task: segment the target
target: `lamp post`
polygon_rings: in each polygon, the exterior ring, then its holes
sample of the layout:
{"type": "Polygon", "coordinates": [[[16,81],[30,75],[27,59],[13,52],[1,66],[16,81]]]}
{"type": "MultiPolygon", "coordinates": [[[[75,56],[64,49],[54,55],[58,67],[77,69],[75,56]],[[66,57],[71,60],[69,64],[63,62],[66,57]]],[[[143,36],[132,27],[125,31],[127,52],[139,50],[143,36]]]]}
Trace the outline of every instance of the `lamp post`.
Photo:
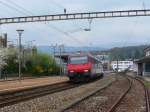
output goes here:
{"type": "Polygon", "coordinates": [[[19,60],[19,80],[21,80],[21,37],[24,30],[23,29],[22,29],[15,30],[18,32],[19,38],[19,58],[18,56],[19,60]]]}

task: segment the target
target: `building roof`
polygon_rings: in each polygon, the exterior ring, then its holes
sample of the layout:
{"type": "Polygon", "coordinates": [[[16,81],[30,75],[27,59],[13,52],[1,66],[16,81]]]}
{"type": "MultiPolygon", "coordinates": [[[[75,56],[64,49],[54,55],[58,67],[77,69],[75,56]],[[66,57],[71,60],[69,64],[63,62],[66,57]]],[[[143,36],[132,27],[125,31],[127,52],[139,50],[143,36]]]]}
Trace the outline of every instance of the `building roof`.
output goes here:
{"type": "Polygon", "coordinates": [[[144,57],[135,61],[137,63],[139,63],[150,62],[150,56],[146,56],[148,57],[144,57]]]}
{"type": "Polygon", "coordinates": [[[150,50],[150,46],[146,47],[144,50],[145,52],[149,50],[150,50]]]}

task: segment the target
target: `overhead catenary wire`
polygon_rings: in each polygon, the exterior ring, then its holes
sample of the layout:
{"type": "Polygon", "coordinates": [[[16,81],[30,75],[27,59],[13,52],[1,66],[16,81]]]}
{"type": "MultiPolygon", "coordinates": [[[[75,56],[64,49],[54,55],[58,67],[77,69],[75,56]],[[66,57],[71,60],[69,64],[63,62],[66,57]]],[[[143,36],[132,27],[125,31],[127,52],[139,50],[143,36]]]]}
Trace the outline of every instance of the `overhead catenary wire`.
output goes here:
{"type": "MultiPolygon", "coordinates": [[[[139,28],[137,27],[138,21],[137,17],[138,18],[137,16],[136,19],[132,27],[133,27],[131,31],[130,30],[131,33],[130,34],[132,35],[128,36],[126,43],[125,41],[123,46],[125,46],[127,42],[128,41],[129,41],[131,37],[133,37],[136,31],[136,28],[139,28]]],[[[141,0],[140,1],[142,4],[142,9],[145,10],[146,10],[145,0],[142,0],[142,3],[141,0]]]]}
{"type": "MultiPolygon", "coordinates": [[[[14,7],[9,5],[9,4],[2,2],[0,2],[2,4],[6,6],[11,6],[8,8],[10,8],[22,14],[28,15],[29,14],[33,15],[33,13],[27,10],[16,3],[15,3],[11,0],[6,1],[14,5],[15,7],[14,9],[14,7]],[[23,10],[23,11],[17,9],[18,8],[23,10]],[[16,7],[17,7],[17,8],[16,8],[16,7]]],[[[71,37],[71,40],[72,39],[77,42],[81,44],[80,45],[84,46],[83,45],[83,43],[79,41],[79,40],[72,36],[68,33],[61,30],[54,26],[50,25],[50,26],[46,24],[46,26],[48,26],[52,28],[61,33],[62,33],[67,37],[71,37]]],[[[70,39],[70,38],[69,38],[69,39],[70,39]]]]}
{"type": "Polygon", "coordinates": [[[12,9],[19,13],[26,15],[27,14],[23,12],[12,6],[4,2],[0,1],[0,4],[5,6],[10,9],[12,9]]]}
{"type": "Polygon", "coordinates": [[[67,9],[62,5],[53,0],[49,0],[49,2],[54,3],[58,8],[67,9]]]}
{"type": "Polygon", "coordinates": [[[20,8],[18,9],[22,9],[22,10],[26,15],[28,13],[33,15],[33,13],[32,13],[26,9],[16,3],[11,0],[7,0],[7,2],[8,2],[14,5],[14,6],[20,8]]]}
{"type": "Polygon", "coordinates": [[[145,2],[143,0],[143,9],[146,10],[145,2]]]}
{"type": "MultiPolygon", "coordinates": [[[[71,35],[69,33],[75,33],[83,31],[87,31],[91,31],[91,28],[92,19],[88,19],[89,24],[89,28],[82,28],[76,25],[74,25],[72,26],[77,28],[72,31],[71,31],[67,34],[71,35]],[[90,30],[89,30],[89,29],[90,29],[90,30]]],[[[61,4],[53,0],[49,0],[49,1],[54,3],[57,7],[62,8],[64,10],[64,14],[68,13],[67,12],[67,8],[65,7],[61,4]]]]}

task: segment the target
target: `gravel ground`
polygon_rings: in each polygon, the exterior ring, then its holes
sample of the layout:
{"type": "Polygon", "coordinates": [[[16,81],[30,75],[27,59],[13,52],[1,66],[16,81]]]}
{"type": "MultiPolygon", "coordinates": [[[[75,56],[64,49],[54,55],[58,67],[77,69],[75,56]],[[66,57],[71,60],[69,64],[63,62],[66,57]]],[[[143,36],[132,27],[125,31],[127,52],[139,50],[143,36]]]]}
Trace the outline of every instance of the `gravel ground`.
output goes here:
{"type": "Polygon", "coordinates": [[[108,111],[108,110],[116,100],[127,88],[129,86],[128,81],[126,78],[119,76],[118,77],[118,81],[113,84],[109,87],[98,93],[92,97],[91,97],[86,100],[85,100],[79,104],[68,110],[65,112],[104,112],[108,111]]]}
{"type": "Polygon", "coordinates": [[[143,112],[147,111],[144,109],[146,109],[145,94],[143,86],[137,81],[132,79],[133,81],[132,87],[130,91],[125,97],[121,103],[116,110],[116,112],[143,112]]]}
{"type": "Polygon", "coordinates": [[[115,78],[112,74],[112,76],[107,76],[102,79],[97,81],[93,83],[90,83],[86,85],[82,85],[82,86],[61,92],[37,98],[27,101],[16,104],[9,106],[3,107],[5,108],[0,108],[0,112],[61,112],[61,110],[67,107],[81,98],[85,97],[85,95],[90,94],[91,94],[91,92],[95,91],[100,88],[102,88],[106,86],[111,83],[111,82],[115,80],[115,78]]]}

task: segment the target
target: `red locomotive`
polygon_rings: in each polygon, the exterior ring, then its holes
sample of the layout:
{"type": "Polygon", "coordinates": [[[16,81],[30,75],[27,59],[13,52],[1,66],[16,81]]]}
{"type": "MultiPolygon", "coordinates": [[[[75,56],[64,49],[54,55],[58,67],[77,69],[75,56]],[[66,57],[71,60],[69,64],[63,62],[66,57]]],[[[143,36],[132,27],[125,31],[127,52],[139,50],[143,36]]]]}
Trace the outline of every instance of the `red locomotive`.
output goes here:
{"type": "Polygon", "coordinates": [[[76,55],[70,56],[67,58],[69,58],[68,65],[67,64],[68,77],[69,77],[71,81],[81,81],[88,80],[94,78],[103,77],[103,68],[102,64],[98,59],[93,56],[89,54],[80,54],[76,55]]]}

